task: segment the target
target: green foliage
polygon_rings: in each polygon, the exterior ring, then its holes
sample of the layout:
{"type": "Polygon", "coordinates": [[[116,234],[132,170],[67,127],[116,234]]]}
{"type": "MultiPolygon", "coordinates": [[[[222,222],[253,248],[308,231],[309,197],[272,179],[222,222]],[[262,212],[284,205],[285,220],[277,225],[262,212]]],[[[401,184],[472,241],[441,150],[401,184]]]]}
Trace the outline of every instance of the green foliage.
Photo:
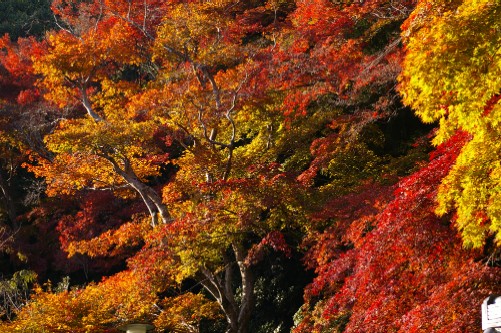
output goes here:
{"type": "Polygon", "coordinates": [[[261,263],[254,269],[260,272],[258,280],[256,283],[256,309],[251,326],[252,332],[267,333],[269,332],[282,333],[288,332],[292,324],[293,315],[302,303],[303,288],[310,278],[309,274],[305,273],[299,262],[296,258],[287,258],[280,254],[271,254],[261,263]]]}
{"type": "Polygon", "coordinates": [[[54,19],[50,10],[51,0],[2,0],[0,3],[0,35],[9,34],[12,40],[17,40],[18,37],[34,36],[41,37],[43,36],[44,32],[54,27],[54,19]]]}
{"type": "Polygon", "coordinates": [[[22,270],[14,273],[10,279],[6,280],[0,280],[0,319],[4,320],[6,319],[10,320],[13,319],[16,312],[25,305],[28,300],[31,286],[36,281],[37,275],[32,271],[22,270]]]}

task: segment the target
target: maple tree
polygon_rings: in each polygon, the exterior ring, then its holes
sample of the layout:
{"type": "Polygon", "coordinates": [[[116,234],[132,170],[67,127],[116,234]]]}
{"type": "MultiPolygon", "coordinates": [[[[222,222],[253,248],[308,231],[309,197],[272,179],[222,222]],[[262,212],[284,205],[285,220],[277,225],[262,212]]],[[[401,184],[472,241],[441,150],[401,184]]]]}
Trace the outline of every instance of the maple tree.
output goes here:
{"type": "Polygon", "coordinates": [[[328,208],[316,217],[320,223],[326,218],[335,219],[336,223],[311,239],[314,243],[307,257],[309,264],[314,267],[318,275],[306,290],[306,303],[296,316],[297,324],[294,332],[358,332],[364,330],[379,332],[395,331],[434,332],[446,331],[451,332],[475,331],[479,327],[480,316],[472,315],[469,309],[478,307],[478,301],[491,293],[496,293],[499,287],[498,268],[489,267],[478,261],[479,253],[464,251],[459,237],[448,221],[434,215],[435,198],[440,182],[452,166],[463,145],[469,137],[463,133],[453,137],[434,152],[429,162],[418,171],[400,181],[396,187],[383,187],[378,190],[371,186],[371,192],[363,191],[333,200],[328,208]]]}
{"type": "MultiPolygon", "coordinates": [[[[460,331],[473,330],[478,323],[478,318],[469,317],[459,324],[455,315],[449,323],[441,322],[430,322],[428,326],[421,322],[413,322],[412,314],[407,316],[406,312],[420,305],[412,299],[426,299],[429,295],[424,293],[420,296],[412,282],[416,274],[407,264],[397,259],[412,256],[407,252],[409,246],[420,239],[418,231],[407,230],[403,235],[410,235],[410,239],[400,239],[399,232],[410,225],[420,228],[426,223],[441,221],[434,216],[434,196],[439,183],[449,170],[444,166],[441,175],[434,179],[434,186],[427,195],[421,183],[417,186],[419,193],[414,199],[422,205],[423,200],[428,200],[428,206],[422,209],[430,220],[408,222],[401,216],[394,213],[390,208],[410,210],[413,205],[409,202],[394,201],[377,216],[378,211],[383,208],[366,206],[362,217],[360,211],[356,215],[360,220],[355,219],[352,212],[347,214],[350,218],[346,218],[344,205],[356,210],[357,204],[367,200],[364,194],[346,196],[343,201],[330,201],[326,210],[329,215],[323,217],[322,221],[334,219],[334,225],[321,234],[315,233],[311,237],[316,244],[309,256],[310,261],[319,261],[311,266],[316,267],[319,276],[306,295],[309,302],[304,307],[305,313],[298,313],[298,325],[297,330],[306,332],[321,331],[357,332],[363,330],[380,331],[385,332],[405,327],[398,321],[406,319],[406,328],[411,327],[416,330],[426,326],[422,331],[430,331],[442,329],[449,331],[454,330],[460,331]],[[369,265],[365,267],[367,258],[379,258],[369,265]],[[394,267],[395,263],[403,263],[403,268],[394,267]],[[389,225],[379,226],[379,223],[391,223],[391,230],[389,225]],[[376,283],[380,275],[382,284],[376,283]],[[371,241],[376,238],[378,247],[371,241]],[[382,219],[389,222],[379,222],[377,218],[382,219]],[[349,250],[352,246],[356,246],[354,250],[349,250]],[[357,238],[364,235],[361,241],[357,238]],[[378,230],[371,233],[372,228],[378,230]],[[386,276],[385,271],[391,272],[386,276]],[[356,220],[351,227],[352,220],[356,220]],[[353,290],[360,290],[356,294],[353,290]],[[379,252],[382,257],[377,257],[379,252]],[[394,253],[399,258],[394,258],[394,253]],[[399,276],[404,273],[409,275],[399,276]],[[362,253],[357,251],[368,251],[362,253]],[[396,243],[395,238],[399,239],[396,243]]],[[[370,89],[372,84],[387,82],[393,85],[399,72],[399,62],[404,55],[398,46],[400,39],[397,35],[393,42],[385,45],[382,52],[373,56],[365,39],[346,39],[346,35],[337,35],[332,32],[331,16],[324,14],[330,10],[336,17],[341,27],[336,31],[356,30],[348,15],[355,5],[337,6],[324,2],[304,2],[305,18],[308,24],[304,24],[305,29],[312,34],[303,39],[294,51],[301,56],[306,52],[310,56],[315,48],[315,33],[323,34],[325,30],[328,37],[321,39],[321,52],[325,52],[326,42],[338,36],[338,43],[334,49],[342,62],[357,55],[355,47],[361,47],[357,64],[364,66],[364,56],[366,67],[345,66],[331,74],[335,79],[321,81],[311,89],[310,95],[305,95],[304,89],[308,92],[310,82],[315,82],[320,73],[330,72],[314,71],[311,77],[297,76],[298,79],[307,79],[298,83],[300,87],[307,82],[306,88],[299,90],[300,94],[293,95],[292,103],[294,116],[305,117],[311,113],[311,102],[308,98],[316,99],[330,89],[337,89],[330,99],[335,104],[335,98],[344,97],[345,102],[355,95],[354,101],[360,101],[359,89],[370,89]],[[339,41],[349,42],[351,53],[347,54],[339,50],[339,41]],[[330,23],[322,29],[316,30],[310,28],[326,22],[330,23]],[[336,78],[338,72],[347,76],[336,78]],[[335,84],[333,88],[328,87],[327,83],[335,84]],[[385,76],[370,76],[384,73],[385,76]],[[386,65],[387,70],[379,72],[386,65]],[[375,81],[363,80],[368,77],[375,81]],[[340,81],[343,85],[337,86],[340,81]]],[[[301,178],[312,181],[318,176],[318,171],[328,175],[333,179],[337,180],[331,170],[338,172],[340,164],[335,164],[341,150],[336,146],[343,138],[338,134],[347,129],[347,133],[363,133],[360,128],[367,129],[367,122],[363,116],[352,117],[342,124],[339,118],[333,124],[341,129],[333,135],[316,141],[314,156],[319,156],[310,164],[310,168],[301,178]],[[333,136],[337,141],[331,141],[333,136]],[[328,169],[331,165],[336,168],[328,169]]],[[[402,11],[383,2],[372,2],[365,7],[378,11],[376,16],[385,17],[380,21],[374,18],[374,26],[365,32],[369,37],[372,32],[380,31],[381,27],[391,27],[392,18],[401,23],[410,13],[414,6],[411,2],[403,3],[402,11]]],[[[451,273],[462,275],[458,271],[465,270],[467,276],[475,276],[479,280],[484,280],[486,286],[479,298],[493,290],[497,282],[493,277],[493,272],[477,264],[469,263],[463,267],[460,259],[458,266],[454,266],[451,273]]],[[[475,278],[461,286],[457,284],[455,274],[450,282],[433,297],[431,302],[440,302],[439,298],[455,289],[458,299],[464,299],[468,283],[474,283],[475,278]]],[[[419,71],[415,71],[417,63],[425,67],[427,61],[421,59],[408,65],[408,70],[413,72],[409,76],[410,80],[421,77],[419,71]]],[[[422,56],[428,56],[426,44],[421,43],[423,36],[427,36],[426,31],[423,35],[412,40],[423,50],[422,56]]],[[[426,169],[413,175],[412,181],[426,181],[426,169]]],[[[435,246],[436,242],[440,243],[438,234],[429,235],[428,241],[431,247],[435,246]]],[[[387,111],[388,103],[379,105],[371,104],[372,110],[387,111]]],[[[450,306],[452,314],[459,309],[451,303],[437,307],[442,310],[450,306]]],[[[341,171],[342,178],[338,181],[345,182],[350,180],[347,171],[341,171]]],[[[461,148],[465,140],[460,140],[456,145],[456,154],[461,148]]],[[[419,252],[414,260],[421,260],[427,256],[419,252]]],[[[367,177],[371,174],[362,171],[361,175],[355,172],[355,176],[367,177]]],[[[454,254],[460,245],[457,241],[450,253],[454,254]]],[[[308,61],[304,58],[299,58],[298,63],[304,66],[308,61]]],[[[448,61],[437,52],[437,61],[448,61]]],[[[434,85],[437,81],[430,78],[424,81],[434,85]]],[[[401,183],[402,188],[409,188],[411,180],[407,183],[401,183]]],[[[378,193],[377,187],[371,184],[370,191],[378,193]]],[[[356,105],[350,104],[349,111],[357,110],[356,105]]],[[[363,8],[355,12],[358,20],[363,8]]],[[[422,96],[422,101],[428,108],[426,97],[422,96]]],[[[446,316],[441,313],[436,316],[442,320],[446,316]]],[[[420,310],[416,309],[412,313],[421,315],[420,310]]],[[[415,15],[419,16],[421,8],[417,8],[415,15]]],[[[368,158],[367,150],[360,155],[368,158]]],[[[368,191],[363,187],[354,192],[368,191]]],[[[289,55],[282,55],[282,59],[290,59],[289,55]]],[[[336,185],[328,181],[325,187],[336,185]]],[[[346,190],[346,183],[342,183],[341,189],[346,190]]],[[[436,230],[439,226],[430,226],[429,229],[436,230]]],[[[336,61],[330,61],[327,65],[335,65],[336,61]]],[[[381,168],[372,175],[381,174],[381,168]]],[[[427,309],[429,315],[432,308],[431,304],[427,309]]],[[[429,6],[426,2],[422,2],[423,7],[429,6]]],[[[385,117],[376,112],[376,117],[385,117]]],[[[356,147],[351,138],[351,147],[356,147]]],[[[421,272],[427,274],[434,269],[421,272]]],[[[472,161],[463,164],[463,170],[467,170],[464,166],[472,161]]],[[[372,166],[367,161],[364,166],[372,166]]],[[[301,66],[301,73],[306,70],[301,66]]],[[[434,74],[441,73],[435,69],[434,74]]],[[[429,170],[438,166],[434,164],[429,170]]],[[[471,204],[476,207],[477,201],[471,204]]],[[[438,11],[430,10],[430,14],[438,11]]],[[[415,281],[423,281],[419,277],[415,281]]],[[[395,171],[394,163],[391,170],[395,171]]],[[[442,274],[444,269],[438,269],[442,274]]],[[[426,277],[432,280],[436,277],[426,277]]],[[[453,232],[449,231],[449,238],[453,232]]],[[[335,196],[339,195],[337,189],[335,196]]],[[[456,27],[462,26],[456,23],[456,27]]],[[[358,184],[352,182],[347,184],[358,184]]]]}
{"type": "Polygon", "coordinates": [[[8,240],[9,245],[6,249],[12,249],[15,234],[21,230],[21,224],[18,218],[25,207],[37,203],[40,193],[37,189],[39,182],[26,175],[22,169],[22,165],[34,154],[51,159],[51,155],[43,144],[43,136],[54,128],[53,121],[57,116],[55,109],[42,100],[38,88],[33,85],[36,80],[32,66],[31,55],[36,53],[39,49],[40,44],[33,37],[20,40],[16,43],[12,42],[7,34],[0,39],[0,93],[0,195],[2,199],[0,204],[2,239],[0,243],[5,246],[8,240]]]}
{"type": "Polygon", "coordinates": [[[498,289],[496,241],[497,229],[497,120],[499,102],[498,47],[499,41],[498,4],[486,1],[333,1],[251,0],[190,1],[54,0],[52,6],[55,28],[40,39],[3,37],[0,46],[0,187],[3,198],[0,247],[8,251],[9,263],[0,287],[4,299],[0,328],[7,331],[116,332],[118,326],[135,320],[154,322],[157,331],[246,333],[290,330],[303,284],[313,270],[315,276],[304,292],[304,304],[294,317],[296,332],[474,331],[478,325],[477,302],[498,289]],[[428,132],[434,127],[421,124],[409,108],[426,122],[440,121],[429,162],[428,132]],[[35,275],[24,267],[38,272],[38,282],[70,275],[56,286],[35,284],[35,275]],[[464,249],[453,223],[459,227],[466,245],[483,246],[485,251],[464,249]],[[20,179],[39,187],[38,191],[21,189],[20,179]],[[305,250],[305,269],[298,269],[298,259],[305,250]]]}
{"type": "MultiPolygon", "coordinates": [[[[405,102],[410,104],[425,121],[440,120],[440,128],[434,142],[443,144],[433,155],[429,164],[399,183],[394,199],[388,198],[388,190],[381,192],[371,186],[372,196],[367,199],[367,193],[351,194],[332,201],[319,220],[334,219],[335,223],[322,233],[313,235],[311,239],[314,244],[307,258],[319,275],[305,293],[307,302],[297,316],[296,332],[414,331],[419,332],[442,331],[475,331],[479,326],[479,317],[462,312],[466,303],[471,308],[478,305],[475,301],[497,291],[497,268],[490,268],[477,260],[482,255],[461,249],[462,245],[448,221],[451,215],[440,218],[435,215],[437,193],[440,201],[439,212],[444,213],[452,208],[451,203],[455,201],[458,209],[458,222],[467,245],[483,245],[486,218],[474,211],[483,222],[476,223],[471,219],[476,215],[460,216],[482,207],[480,191],[491,194],[491,187],[478,187],[471,177],[479,171],[472,167],[472,155],[479,153],[479,138],[474,149],[471,145],[477,135],[486,138],[485,134],[479,134],[478,122],[470,118],[476,114],[467,112],[469,117],[458,121],[459,113],[451,114],[456,106],[469,108],[479,102],[478,115],[483,117],[496,107],[498,98],[489,96],[485,103],[477,94],[467,101],[459,94],[483,93],[483,88],[476,90],[478,83],[470,79],[471,73],[462,76],[474,54],[492,56],[477,49],[477,45],[496,52],[496,29],[492,29],[494,16],[493,3],[482,6],[468,2],[423,2],[419,4],[404,27],[407,51],[400,83],[405,102]],[[460,58],[452,62],[443,55],[444,50],[453,52],[455,46],[471,50],[472,57],[463,57],[464,52],[453,53],[460,58]],[[476,32],[461,31],[475,40],[473,44],[455,36],[454,29],[464,29],[465,25],[476,32]],[[493,44],[486,44],[476,39],[479,28],[494,34],[481,35],[493,44]],[[465,17],[475,20],[483,17],[484,26],[465,23],[465,17]],[[469,172],[469,178],[460,178],[469,172]],[[430,54],[436,58],[429,62],[430,54]],[[456,197],[463,190],[462,198],[456,197]],[[466,81],[470,86],[462,86],[466,81]]],[[[492,95],[496,96],[500,88],[481,78],[481,82],[493,87],[492,95]]],[[[473,64],[484,67],[489,61],[484,58],[473,64]]],[[[484,160],[478,164],[490,170],[491,163],[484,160]]],[[[475,65],[467,69],[477,72],[475,65]]]]}
{"type": "MultiPolygon", "coordinates": [[[[411,113],[401,103],[395,88],[395,81],[400,69],[402,54],[398,27],[412,10],[413,2],[402,2],[396,6],[392,1],[339,2],[325,1],[300,1],[290,16],[290,23],[277,38],[276,50],[272,53],[276,74],[270,77],[282,91],[283,98],[282,109],[286,117],[287,125],[291,127],[290,136],[284,136],[284,150],[280,153],[289,159],[284,164],[305,172],[300,176],[303,182],[322,186],[325,193],[335,194],[356,187],[368,178],[391,178],[391,173],[397,174],[405,172],[406,166],[399,170],[394,157],[406,155],[409,149],[405,145],[391,146],[396,139],[394,131],[399,121],[405,121],[411,134],[413,119],[409,117],[404,119],[403,115],[411,113]],[[384,126],[385,120],[392,125],[384,126]]],[[[401,132],[400,142],[408,134],[401,132]]]]}
{"type": "Polygon", "coordinates": [[[486,1],[434,1],[430,2],[420,2],[415,12],[404,25],[404,33],[407,52],[399,85],[405,100],[425,122],[438,121],[440,125],[434,141],[441,144],[458,130],[466,131],[471,134],[471,139],[465,146],[455,165],[442,183],[438,196],[439,202],[438,213],[443,214],[453,210],[457,212],[456,224],[461,231],[466,246],[481,247],[488,235],[493,235],[498,241],[499,233],[497,175],[499,161],[497,157],[499,152],[496,142],[499,135],[498,126],[499,95],[501,87],[498,63],[500,36],[498,19],[499,3],[486,1]]]}
{"type": "Polygon", "coordinates": [[[11,332],[87,332],[91,330],[97,332],[118,332],[110,323],[128,323],[135,320],[154,319],[153,314],[158,314],[154,322],[158,329],[179,329],[189,332],[196,332],[197,323],[203,318],[214,318],[218,316],[217,306],[200,295],[186,294],[158,299],[154,291],[154,285],[150,284],[145,285],[134,272],[125,272],[106,279],[97,284],[88,285],[85,289],[67,290],[64,285],[53,286],[36,287],[34,295],[29,304],[18,313],[18,318],[14,323],[3,326],[11,332]]]}
{"type": "MultiPolygon", "coordinates": [[[[60,122],[58,131],[47,139],[47,147],[57,154],[54,160],[43,162],[30,169],[37,174],[45,177],[49,185],[48,193],[63,193],[88,187],[103,188],[119,188],[126,185],[139,193],[151,214],[152,224],[157,224],[158,214],[164,223],[170,219],[168,211],[155,190],[145,183],[145,177],[158,175],[159,163],[164,160],[159,156],[155,159],[150,156],[159,151],[159,147],[152,143],[155,128],[150,121],[134,122],[128,117],[124,117],[124,95],[133,93],[136,83],[119,80],[115,86],[107,78],[117,66],[136,65],[138,60],[133,48],[118,44],[113,38],[121,39],[126,38],[127,34],[120,25],[112,22],[96,22],[104,26],[100,32],[109,34],[110,39],[99,39],[92,27],[78,35],[62,30],[54,34],[49,40],[48,51],[35,61],[35,69],[44,75],[43,85],[49,90],[45,97],[56,103],[61,107],[67,106],[72,107],[77,101],[84,107],[90,119],[73,119],[60,122]],[[93,83],[100,84],[105,103],[102,107],[106,115],[99,115],[90,99],[88,90],[93,83]],[[75,63],[80,65],[73,69],[75,63]],[[130,53],[123,52],[131,49],[130,53]]],[[[89,19],[82,14],[82,20],[89,19]]]]}
{"type": "MultiPolygon", "coordinates": [[[[265,107],[272,107],[274,101],[264,94],[258,82],[259,68],[249,54],[251,47],[238,41],[244,38],[230,19],[234,15],[245,15],[254,8],[223,1],[219,3],[148,4],[122,7],[119,3],[76,3],[74,8],[55,1],[54,6],[66,26],[48,37],[46,51],[35,59],[34,67],[41,76],[46,98],[61,108],[81,106],[88,117],[60,121],[58,128],[44,139],[55,159],[38,161],[28,169],[46,179],[48,195],[74,194],[78,190],[111,188],[119,194],[124,183],[140,194],[150,213],[153,229],[146,228],[140,218],[90,239],[70,241],[68,247],[70,254],[113,255],[111,248],[144,242],[144,251],[157,261],[169,263],[168,269],[158,264],[147,268],[147,274],[171,276],[178,284],[189,278],[200,280],[205,289],[217,300],[227,319],[230,332],[247,332],[254,302],[255,278],[251,267],[267,246],[288,252],[281,230],[298,228],[302,220],[302,187],[274,163],[275,157],[265,151],[270,145],[270,127],[278,128],[282,115],[265,115],[265,107]],[[171,159],[179,168],[174,178],[164,189],[164,203],[146,183],[148,177],[161,176],[159,166],[173,142],[184,148],[183,155],[171,159]],[[131,80],[121,76],[124,67],[137,71],[131,80]],[[156,133],[163,131],[166,144],[158,146],[156,133]],[[146,77],[143,69],[156,66],[155,73],[146,77]],[[152,13],[163,16],[161,25],[151,24],[157,19],[152,13]],[[128,37],[137,40],[136,48],[128,46],[128,37]],[[157,226],[157,212],[165,226],[157,226]],[[108,78],[114,73],[119,77],[115,81],[108,78]]],[[[128,262],[137,271],[145,259],[141,251],[128,262]]]]}

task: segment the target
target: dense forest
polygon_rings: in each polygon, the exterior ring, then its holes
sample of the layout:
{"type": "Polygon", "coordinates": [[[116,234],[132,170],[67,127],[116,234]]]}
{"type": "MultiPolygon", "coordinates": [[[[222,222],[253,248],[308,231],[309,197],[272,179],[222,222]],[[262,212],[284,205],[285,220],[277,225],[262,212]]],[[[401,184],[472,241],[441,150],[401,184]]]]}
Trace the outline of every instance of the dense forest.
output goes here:
{"type": "Polygon", "coordinates": [[[489,295],[501,292],[501,123],[501,50],[501,0],[375,0],[353,1],[305,0],[36,0],[1,0],[0,13],[0,332],[118,332],[124,324],[140,322],[154,324],[154,332],[200,333],[238,333],[481,332],[480,304],[489,295]]]}

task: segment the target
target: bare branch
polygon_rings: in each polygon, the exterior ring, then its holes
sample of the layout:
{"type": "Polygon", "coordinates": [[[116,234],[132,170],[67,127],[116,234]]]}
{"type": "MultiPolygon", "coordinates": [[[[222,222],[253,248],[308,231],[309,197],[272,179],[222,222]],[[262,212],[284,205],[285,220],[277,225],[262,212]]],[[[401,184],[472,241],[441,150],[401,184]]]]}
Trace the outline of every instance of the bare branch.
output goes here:
{"type": "Polygon", "coordinates": [[[80,91],[82,95],[82,99],[81,101],[89,116],[90,116],[95,120],[93,121],[99,122],[103,121],[103,117],[102,119],[98,114],[93,111],[92,105],[88,97],[85,84],[81,84],[79,88],[80,91]]]}
{"type": "Polygon", "coordinates": [[[54,20],[57,27],[63,31],[64,31],[73,36],[77,38],[81,41],[83,41],[84,40],[73,31],[69,28],[63,27],[59,22],[56,15],[54,14],[53,13],[54,20]]]}
{"type": "Polygon", "coordinates": [[[143,0],[144,8],[143,25],[143,30],[146,30],[147,12],[147,4],[146,0],[143,0]]]}
{"type": "Polygon", "coordinates": [[[204,138],[211,144],[220,146],[225,148],[229,148],[231,146],[230,145],[220,142],[211,138],[208,133],[206,124],[205,123],[203,120],[203,108],[201,107],[197,107],[199,112],[198,113],[198,119],[202,127],[204,135],[204,138]]]}
{"type": "Polygon", "coordinates": [[[104,8],[104,4],[102,0],[100,0],[100,11],[97,19],[95,24],[94,31],[97,32],[98,28],[98,24],[103,16],[104,8]]]}

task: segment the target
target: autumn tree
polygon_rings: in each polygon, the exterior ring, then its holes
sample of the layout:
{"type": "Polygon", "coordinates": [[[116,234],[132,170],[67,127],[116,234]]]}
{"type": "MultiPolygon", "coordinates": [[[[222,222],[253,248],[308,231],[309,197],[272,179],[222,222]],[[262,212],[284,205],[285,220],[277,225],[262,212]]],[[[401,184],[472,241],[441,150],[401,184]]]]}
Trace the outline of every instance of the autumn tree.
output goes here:
{"type": "Polygon", "coordinates": [[[422,1],[402,28],[407,51],[400,82],[400,89],[406,103],[412,107],[425,122],[439,122],[439,129],[433,141],[437,144],[445,141],[458,131],[466,131],[471,135],[471,139],[465,146],[457,161],[441,185],[438,196],[439,204],[436,213],[443,215],[453,211],[457,212],[456,222],[466,246],[479,248],[485,243],[485,239],[492,236],[499,242],[499,201],[498,180],[499,150],[497,145],[499,134],[497,117],[500,107],[500,97],[501,83],[499,79],[499,44],[501,40],[498,16],[500,3],[485,1],[438,1],[426,2],[422,1]]]}
{"type": "MultiPolygon", "coordinates": [[[[306,202],[313,209],[306,186],[320,186],[326,194],[353,189],[369,178],[382,180],[384,171],[394,159],[386,154],[384,128],[376,122],[403,110],[392,89],[398,68],[399,38],[393,27],[409,12],[410,4],[394,10],[389,2],[341,5],[326,2],[294,4],[290,1],[237,4],[230,1],[200,3],[188,2],[157,3],[152,1],[141,4],[87,2],[69,6],[56,2],[54,8],[64,20],[61,31],[50,37],[48,50],[36,63],[49,99],[65,107],[74,97],[88,118],[64,121],[45,141],[56,155],[55,162],[40,164],[32,169],[48,181],[49,193],[55,195],[73,185],[72,191],[87,188],[115,188],[133,184],[126,172],[137,174],[143,184],[160,169],[143,154],[158,156],[161,152],[152,140],[157,129],[165,127],[164,141],[175,143],[184,149],[182,154],[171,159],[179,170],[163,190],[164,204],[171,222],[140,234],[145,246],[128,264],[136,270],[146,263],[152,276],[170,276],[178,282],[194,277],[217,300],[227,319],[230,332],[246,332],[254,302],[255,275],[252,266],[268,248],[288,252],[283,232],[300,229],[305,222],[306,202]],[[363,13],[365,25],[353,37],[347,34],[356,23],[358,13],[363,13]],[[387,46],[375,43],[382,35],[390,42],[387,46]],[[380,99],[378,94],[386,90],[391,92],[380,99]],[[375,7],[383,17],[373,16],[375,7]],[[138,41],[132,47],[127,39],[138,41]],[[304,171],[298,182],[294,177],[304,171]],[[326,62],[331,56],[338,60],[326,62]]],[[[91,240],[73,241],[69,251],[100,255],[124,243],[123,235],[139,235],[135,223],[105,233],[91,240]]],[[[139,192],[149,209],[154,225],[158,207],[148,193],[139,192]]]]}
{"type": "MultiPolygon", "coordinates": [[[[407,47],[403,73],[400,80],[405,102],[415,108],[424,121],[441,120],[435,143],[442,143],[432,155],[429,163],[422,166],[420,170],[401,180],[392,198],[390,188],[368,183],[353,193],[332,199],[326,209],[317,215],[313,221],[319,223],[319,230],[309,238],[311,249],[306,258],[319,275],[306,292],[306,303],[296,317],[296,332],[358,332],[368,330],[377,332],[400,331],[428,332],[435,331],[473,331],[479,328],[479,317],[467,309],[478,307],[478,300],[497,291],[499,269],[488,266],[496,263],[488,260],[485,253],[464,250],[447,212],[458,208],[458,223],[467,245],[479,246],[483,244],[488,219],[484,215],[475,213],[480,222],[474,222],[469,218],[464,220],[470,227],[464,228],[460,216],[469,209],[476,210],[483,207],[478,200],[484,200],[484,193],[491,193],[490,187],[480,186],[471,178],[459,178],[456,173],[476,173],[478,157],[465,159],[468,155],[481,153],[478,144],[466,153],[477,135],[485,122],[477,120],[467,103],[479,103],[478,117],[486,117],[497,106],[498,98],[464,98],[470,94],[483,94],[486,88],[475,88],[481,81],[493,88],[492,94],[488,89],[486,94],[496,96],[499,89],[488,80],[489,64],[496,50],[497,35],[494,20],[494,4],[479,5],[467,2],[424,2],[419,3],[404,26],[404,37],[407,47]],[[438,211],[445,216],[439,217],[435,215],[437,194],[440,202],[438,211]],[[480,76],[480,66],[486,75],[477,82],[471,78],[480,76]],[[486,25],[477,25],[472,22],[479,17],[486,25]],[[443,55],[448,51],[455,56],[454,61],[443,55]],[[460,114],[452,111],[468,109],[468,113],[460,114]],[[464,201],[466,193],[471,193],[470,202],[464,201]],[[466,189],[471,187],[478,189],[473,193],[466,189]]],[[[490,170],[495,163],[490,160],[479,164],[490,170]]],[[[489,124],[482,131],[496,127],[489,124]]]]}
{"type": "Polygon", "coordinates": [[[272,52],[274,65],[277,70],[269,76],[271,80],[283,99],[282,107],[290,135],[283,135],[284,141],[279,154],[287,167],[304,171],[300,178],[304,183],[320,186],[327,196],[355,188],[369,178],[391,178],[405,173],[419,154],[409,154],[408,137],[419,135],[422,128],[411,115],[410,110],[403,106],[395,89],[402,53],[398,28],[413,8],[413,3],[405,1],[395,5],[393,1],[336,2],[330,1],[300,1],[289,17],[288,23],[278,35],[272,52]],[[393,158],[407,156],[398,162],[393,158]]]}
{"type": "Polygon", "coordinates": [[[67,280],[55,286],[48,284],[42,287],[37,286],[29,303],[19,311],[15,322],[0,324],[1,328],[13,332],[35,331],[40,332],[87,332],[91,330],[95,332],[118,332],[117,326],[140,320],[153,320],[159,330],[170,329],[185,332],[198,332],[198,323],[204,318],[215,318],[219,315],[217,306],[200,295],[192,294],[186,294],[161,298],[157,297],[154,284],[141,280],[140,276],[132,272],[124,272],[103,280],[99,283],[89,285],[84,289],[68,289],[67,280]]]}
{"type": "Polygon", "coordinates": [[[373,187],[358,194],[351,194],[332,201],[331,206],[316,216],[319,224],[326,218],[336,221],[329,228],[310,240],[314,243],[306,259],[319,275],[306,290],[306,303],[296,316],[297,324],[294,332],[358,332],[366,330],[377,332],[442,332],[455,332],[476,331],[480,325],[479,311],[470,311],[479,307],[479,301],[491,293],[498,293],[499,277],[498,268],[490,267],[480,260],[482,254],[463,249],[460,238],[448,219],[437,217],[435,213],[435,197],[441,181],[450,170],[468,137],[467,133],[459,133],[438,148],[420,170],[401,180],[396,187],[373,187]]]}
{"type": "Polygon", "coordinates": [[[52,106],[42,100],[39,89],[34,85],[36,78],[32,68],[31,55],[37,53],[41,46],[34,38],[20,39],[16,42],[12,42],[7,34],[0,39],[0,85],[1,89],[0,100],[0,187],[2,227],[10,239],[21,227],[18,217],[25,209],[37,203],[42,190],[37,190],[39,183],[27,174],[22,168],[23,163],[27,162],[32,155],[42,156],[47,159],[51,159],[51,154],[45,147],[43,143],[43,136],[54,128],[54,121],[58,116],[52,106]]]}
{"type": "MultiPolygon", "coordinates": [[[[142,65],[141,48],[141,38],[131,27],[109,15],[100,17],[98,4],[79,3],[73,4],[59,4],[55,1],[54,10],[60,16],[62,28],[48,39],[47,51],[39,56],[35,62],[36,71],[43,75],[42,85],[47,89],[46,98],[61,108],[81,106],[89,118],[66,119],[60,122],[58,131],[46,139],[47,147],[56,154],[54,160],[41,162],[30,170],[46,178],[49,194],[67,193],[84,188],[102,188],[117,189],[128,187],[139,194],[147,207],[154,226],[159,219],[165,223],[170,220],[169,212],[154,189],[146,183],[146,177],[159,175],[159,164],[165,161],[166,156],[159,146],[152,141],[158,128],[150,119],[135,119],[136,115],[126,113],[125,104],[129,97],[139,89],[140,81],[128,80],[123,71],[142,65]],[[136,47],[129,46],[128,39],[137,40],[136,47]],[[67,12],[65,7],[72,8],[75,12],[67,12]]],[[[141,77],[145,73],[135,72],[141,77]]]]}
{"type": "Polygon", "coordinates": [[[76,239],[68,243],[69,254],[82,253],[94,256],[113,255],[112,249],[131,243],[144,247],[128,261],[130,270],[164,282],[170,278],[178,284],[190,278],[197,280],[218,303],[228,322],[228,332],[247,332],[255,300],[255,275],[252,268],[270,249],[290,253],[283,233],[300,229],[304,218],[303,207],[309,193],[277,161],[276,151],[271,149],[280,133],[282,114],[274,110],[280,100],[266,92],[259,55],[262,45],[270,46],[267,36],[246,41],[252,34],[259,36],[265,27],[256,24],[254,16],[271,18],[275,13],[290,10],[290,6],[274,3],[234,3],[230,1],[200,3],[148,1],[140,5],[123,2],[76,2],[68,7],[66,2],[55,2],[53,7],[60,20],[60,30],[49,35],[46,50],[36,57],[35,66],[47,99],[61,108],[80,108],[82,117],[61,120],[57,129],[44,138],[47,146],[55,156],[52,160],[41,159],[29,169],[46,179],[48,195],[73,194],[77,191],[111,189],[125,197],[131,194],[127,187],[132,188],[139,194],[149,210],[153,228],[148,228],[140,216],[133,217],[131,222],[106,231],[92,239],[76,239]],[[165,179],[162,169],[173,146],[183,150],[169,157],[179,170],[163,189],[163,202],[148,183],[152,178],[165,179]]]}

